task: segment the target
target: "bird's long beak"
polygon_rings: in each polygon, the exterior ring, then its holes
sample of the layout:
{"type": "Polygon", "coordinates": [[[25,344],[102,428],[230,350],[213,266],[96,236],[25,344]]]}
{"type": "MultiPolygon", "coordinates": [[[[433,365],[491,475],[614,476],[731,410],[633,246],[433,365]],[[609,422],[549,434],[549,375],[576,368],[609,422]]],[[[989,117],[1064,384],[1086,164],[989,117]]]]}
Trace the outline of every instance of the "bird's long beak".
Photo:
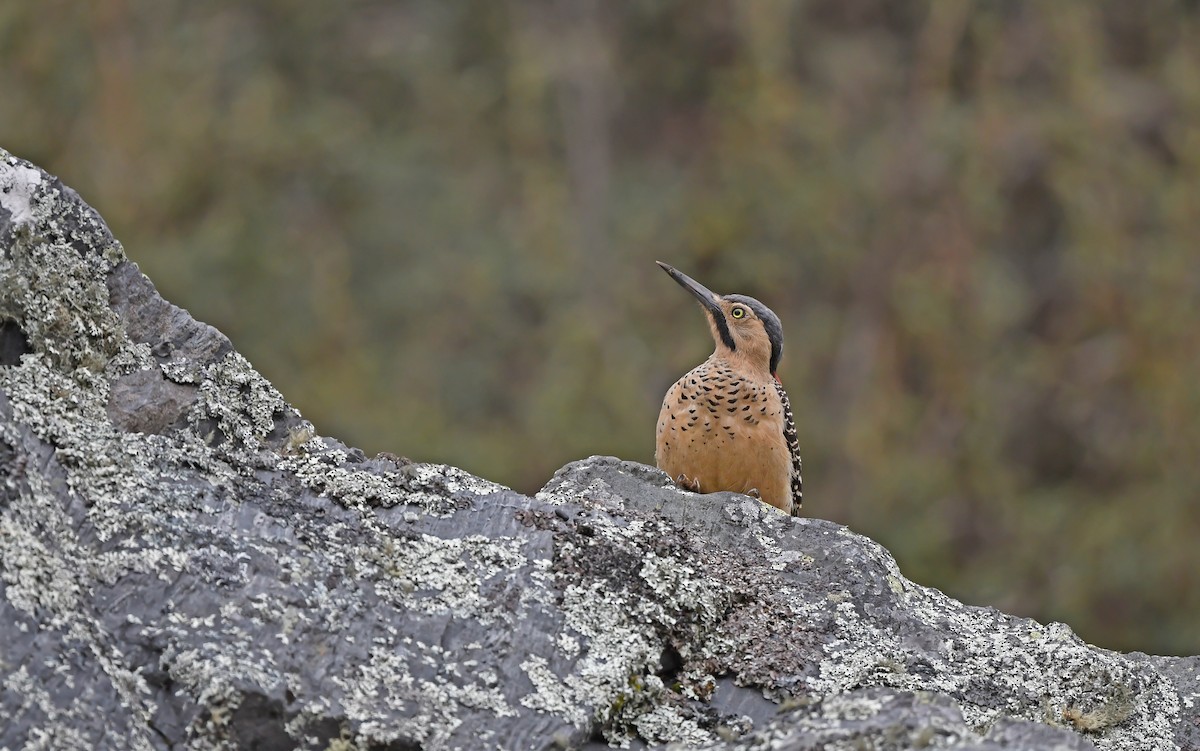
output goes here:
{"type": "Polygon", "coordinates": [[[707,310],[719,320],[723,320],[724,315],[718,302],[718,296],[701,284],[673,267],[660,261],[655,262],[682,287],[692,293],[707,310]]]}

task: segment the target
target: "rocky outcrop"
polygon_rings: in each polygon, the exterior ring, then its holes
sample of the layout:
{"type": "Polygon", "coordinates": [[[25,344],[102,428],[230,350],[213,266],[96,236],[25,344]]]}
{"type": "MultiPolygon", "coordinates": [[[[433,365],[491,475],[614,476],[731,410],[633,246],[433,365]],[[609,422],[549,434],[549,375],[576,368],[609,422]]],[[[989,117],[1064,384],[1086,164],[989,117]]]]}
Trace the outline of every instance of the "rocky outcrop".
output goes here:
{"type": "Polygon", "coordinates": [[[1200,747],[1198,659],[1116,654],[1086,645],[1062,624],[1046,625],[963,604],[904,579],[886,549],[833,523],[788,517],[744,496],[684,494],[655,469],[598,456],[566,466],[532,499],[450,467],[364,454],[316,432],[219,332],[160,298],[96,215],[72,190],[33,166],[0,151],[0,748],[173,748],[544,749],[613,743],[715,748],[1167,749],[1200,747]]]}

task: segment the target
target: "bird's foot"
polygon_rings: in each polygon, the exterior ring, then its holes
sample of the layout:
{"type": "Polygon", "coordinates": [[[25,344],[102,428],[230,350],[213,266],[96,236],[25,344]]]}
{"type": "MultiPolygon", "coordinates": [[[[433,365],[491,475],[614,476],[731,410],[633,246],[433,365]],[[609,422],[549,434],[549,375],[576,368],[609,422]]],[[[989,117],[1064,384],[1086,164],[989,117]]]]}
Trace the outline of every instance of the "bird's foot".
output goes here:
{"type": "Polygon", "coordinates": [[[762,500],[760,492],[757,488],[750,488],[745,494],[757,500],[762,500]]]}
{"type": "Polygon", "coordinates": [[[683,489],[698,493],[702,492],[700,482],[698,478],[694,479],[690,478],[685,474],[680,474],[675,480],[676,484],[683,489]]]}

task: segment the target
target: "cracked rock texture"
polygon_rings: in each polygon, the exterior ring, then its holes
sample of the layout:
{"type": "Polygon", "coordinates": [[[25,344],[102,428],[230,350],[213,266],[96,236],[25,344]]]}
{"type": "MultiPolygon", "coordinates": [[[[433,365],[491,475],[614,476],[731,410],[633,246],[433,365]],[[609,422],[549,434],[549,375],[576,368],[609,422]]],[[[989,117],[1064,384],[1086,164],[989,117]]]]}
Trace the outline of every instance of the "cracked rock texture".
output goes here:
{"type": "Polygon", "coordinates": [[[1046,625],[963,604],[905,579],[883,547],[834,523],[788,517],[742,495],[681,493],[653,468],[598,456],[566,466],[533,499],[452,468],[363,453],[317,433],[220,333],[160,298],[93,211],[57,179],[0,150],[0,749],[328,748],[333,749],[560,749],[604,744],[723,749],[1200,749],[1200,659],[1118,654],[1088,646],[1062,624],[1046,625]]]}

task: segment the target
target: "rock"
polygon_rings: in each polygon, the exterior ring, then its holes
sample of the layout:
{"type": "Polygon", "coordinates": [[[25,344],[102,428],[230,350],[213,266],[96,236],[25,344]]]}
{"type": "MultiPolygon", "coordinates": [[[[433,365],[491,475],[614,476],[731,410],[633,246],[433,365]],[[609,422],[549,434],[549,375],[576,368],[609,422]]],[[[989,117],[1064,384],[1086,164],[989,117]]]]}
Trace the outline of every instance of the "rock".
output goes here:
{"type": "Polygon", "coordinates": [[[1199,747],[1197,659],[1123,655],[1087,646],[1068,629],[967,606],[904,578],[884,548],[831,522],[788,517],[744,496],[684,494],[653,468],[598,456],[566,466],[532,499],[454,468],[382,455],[373,459],[315,431],[220,333],[160,298],[90,207],[56,179],[0,150],[0,744],[0,748],[167,748],[550,749],[617,744],[706,748],[1166,749],[1199,747]]]}

